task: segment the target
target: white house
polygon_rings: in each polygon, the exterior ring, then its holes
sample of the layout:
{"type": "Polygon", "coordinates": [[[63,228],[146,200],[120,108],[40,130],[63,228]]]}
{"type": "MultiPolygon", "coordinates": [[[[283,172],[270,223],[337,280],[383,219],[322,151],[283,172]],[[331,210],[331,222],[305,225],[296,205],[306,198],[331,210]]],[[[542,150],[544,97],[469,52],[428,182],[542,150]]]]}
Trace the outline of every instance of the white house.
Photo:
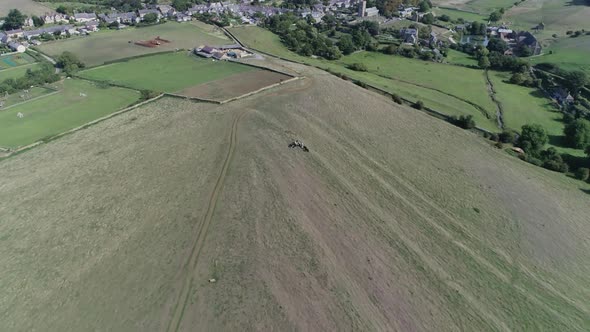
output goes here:
{"type": "Polygon", "coordinates": [[[10,49],[14,51],[14,52],[23,53],[26,51],[26,47],[23,45],[19,43],[15,42],[9,42],[8,45],[10,48],[10,49]]]}
{"type": "Polygon", "coordinates": [[[78,13],[74,14],[74,19],[75,21],[80,23],[84,23],[96,20],[97,18],[96,14],[94,13],[78,13]]]}

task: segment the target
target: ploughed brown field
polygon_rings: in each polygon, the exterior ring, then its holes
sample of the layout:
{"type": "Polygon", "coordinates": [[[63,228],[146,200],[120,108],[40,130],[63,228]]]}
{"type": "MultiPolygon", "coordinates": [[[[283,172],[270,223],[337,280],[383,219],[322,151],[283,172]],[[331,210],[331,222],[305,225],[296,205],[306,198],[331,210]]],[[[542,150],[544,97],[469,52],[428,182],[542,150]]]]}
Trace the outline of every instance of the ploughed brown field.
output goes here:
{"type": "Polygon", "coordinates": [[[131,331],[304,330],[392,330],[407,331],[586,330],[590,324],[590,224],[589,189],[579,181],[527,164],[490,146],[483,139],[321,71],[277,62],[307,77],[225,105],[202,104],[176,99],[163,99],[0,162],[0,282],[2,286],[0,330],[78,331],[82,330],[131,331]],[[286,147],[294,139],[303,140],[311,152],[286,147]]]}
{"type": "Polygon", "coordinates": [[[205,83],[182,90],[176,93],[178,94],[194,98],[199,98],[219,101],[223,101],[232,98],[241,96],[251,92],[257,91],[268,86],[287,81],[293,77],[276,72],[265,70],[255,70],[246,72],[235,74],[225,78],[205,83]]]}

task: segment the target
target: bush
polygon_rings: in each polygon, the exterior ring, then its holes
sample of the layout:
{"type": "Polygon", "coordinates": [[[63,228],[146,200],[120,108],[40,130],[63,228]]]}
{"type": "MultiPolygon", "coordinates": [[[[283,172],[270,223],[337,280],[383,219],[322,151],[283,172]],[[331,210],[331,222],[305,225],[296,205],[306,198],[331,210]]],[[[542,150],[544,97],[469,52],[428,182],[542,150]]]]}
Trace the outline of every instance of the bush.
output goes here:
{"type": "Polygon", "coordinates": [[[503,149],[504,146],[502,142],[498,141],[500,142],[497,142],[494,144],[496,148],[501,149],[503,149]]]}
{"type": "Polygon", "coordinates": [[[366,72],[368,70],[367,66],[363,63],[353,63],[353,64],[349,66],[349,69],[356,71],[366,72]]]}
{"type": "Polygon", "coordinates": [[[499,141],[499,135],[497,133],[493,133],[490,137],[490,140],[497,142],[499,141]]]}
{"type": "Polygon", "coordinates": [[[416,101],[412,106],[413,107],[416,109],[420,110],[424,109],[424,103],[420,100],[416,101]]]}
{"type": "Polygon", "coordinates": [[[459,127],[465,129],[471,129],[475,128],[476,124],[474,120],[472,115],[468,115],[466,116],[462,115],[457,119],[454,120],[454,124],[459,127]]]}
{"type": "Polygon", "coordinates": [[[579,168],[576,170],[575,177],[583,181],[587,181],[590,176],[590,169],[586,168],[579,168]]]}
{"type": "Polygon", "coordinates": [[[159,95],[159,93],[154,91],[148,90],[141,90],[141,100],[148,100],[154,98],[159,95]]]}
{"type": "Polygon", "coordinates": [[[361,87],[366,89],[367,88],[368,88],[367,84],[361,81],[355,81],[355,84],[361,87]]]}
{"type": "Polygon", "coordinates": [[[499,141],[503,143],[513,143],[515,140],[515,136],[514,132],[504,130],[498,137],[499,141]]]}
{"type": "Polygon", "coordinates": [[[403,102],[403,101],[399,95],[395,94],[393,94],[392,97],[393,101],[396,103],[401,105],[403,102]]]}
{"type": "Polygon", "coordinates": [[[526,155],[525,160],[526,161],[536,166],[540,166],[539,167],[543,165],[543,161],[534,157],[530,156],[531,155],[526,155]]]}

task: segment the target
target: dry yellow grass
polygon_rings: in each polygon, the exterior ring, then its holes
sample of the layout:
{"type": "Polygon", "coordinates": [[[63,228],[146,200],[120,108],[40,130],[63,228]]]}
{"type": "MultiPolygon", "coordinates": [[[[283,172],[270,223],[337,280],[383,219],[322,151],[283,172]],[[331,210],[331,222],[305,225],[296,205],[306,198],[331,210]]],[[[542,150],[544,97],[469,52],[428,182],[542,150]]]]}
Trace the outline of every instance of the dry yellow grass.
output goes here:
{"type": "Polygon", "coordinates": [[[588,195],[581,183],[524,163],[490,147],[480,138],[409,108],[405,108],[326,73],[298,66],[291,68],[309,77],[252,97],[224,105],[203,105],[168,99],[118,117],[0,163],[3,184],[0,193],[1,281],[6,293],[0,300],[0,330],[257,330],[584,330],[590,323],[588,195]],[[312,152],[288,149],[287,144],[294,138],[303,139],[312,152]]]}

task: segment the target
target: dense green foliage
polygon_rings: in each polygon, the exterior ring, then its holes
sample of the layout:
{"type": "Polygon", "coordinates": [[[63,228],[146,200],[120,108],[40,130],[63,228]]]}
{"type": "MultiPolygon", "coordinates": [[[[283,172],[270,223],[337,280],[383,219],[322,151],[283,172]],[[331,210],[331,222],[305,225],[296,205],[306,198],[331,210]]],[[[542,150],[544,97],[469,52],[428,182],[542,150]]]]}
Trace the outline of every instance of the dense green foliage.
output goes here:
{"type": "Polygon", "coordinates": [[[26,18],[26,16],[21,13],[18,9],[11,9],[7,17],[5,19],[3,26],[2,25],[3,30],[5,30],[20,29],[24,24],[24,22],[26,18]]]}
{"type": "Polygon", "coordinates": [[[85,64],[74,54],[72,52],[64,51],[56,60],[56,66],[64,71],[67,75],[71,75],[75,73],[80,69],[85,68],[85,64]]]}
{"type": "Polygon", "coordinates": [[[539,152],[544,146],[548,141],[548,136],[544,128],[536,123],[531,125],[525,125],[522,127],[520,136],[518,142],[519,145],[525,152],[534,154],[539,152]]]}
{"type": "Polygon", "coordinates": [[[25,76],[16,79],[10,78],[3,81],[0,85],[0,93],[4,94],[5,93],[11,94],[23,90],[28,89],[32,86],[41,85],[58,81],[60,79],[59,75],[55,74],[55,69],[50,63],[42,63],[38,69],[27,69],[25,76]]]}
{"type": "Polygon", "coordinates": [[[304,20],[290,13],[289,14],[270,16],[265,22],[265,26],[272,31],[280,36],[282,40],[288,48],[301,55],[308,56],[314,55],[323,57],[330,60],[339,59],[342,53],[339,48],[334,45],[332,41],[319,32],[316,27],[304,20]]]}
{"type": "Polygon", "coordinates": [[[567,144],[571,147],[578,149],[584,149],[588,146],[590,146],[590,121],[583,119],[576,119],[567,124],[564,129],[564,132],[566,139],[567,144]]]}

